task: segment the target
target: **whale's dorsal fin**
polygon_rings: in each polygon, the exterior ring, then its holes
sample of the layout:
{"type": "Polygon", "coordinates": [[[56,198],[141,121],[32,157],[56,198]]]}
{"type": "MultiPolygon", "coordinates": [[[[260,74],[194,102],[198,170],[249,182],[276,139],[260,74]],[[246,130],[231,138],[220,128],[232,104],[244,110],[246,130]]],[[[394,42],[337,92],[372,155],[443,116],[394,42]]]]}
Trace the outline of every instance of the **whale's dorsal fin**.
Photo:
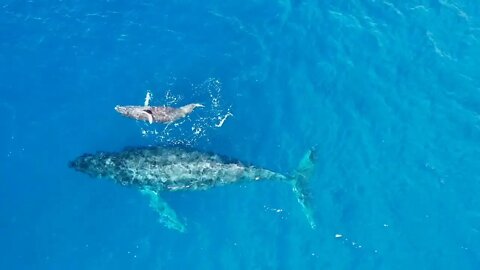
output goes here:
{"type": "Polygon", "coordinates": [[[167,228],[176,230],[181,232],[185,232],[186,228],[185,224],[181,221],[180,221],[175,212],[158,194],[159,193],[148,188],[144,188],[140,190],[142,194],[148,196],[150,201],[149,205],[159,216],[158,221],[167,228]]]}
{"type": "Polygon", "coordinates": [[[148,121],[151,125],[153,122],[153,114],[151,110],[147,109],[142,111],[147,115],[148,119],[148,121]]]}

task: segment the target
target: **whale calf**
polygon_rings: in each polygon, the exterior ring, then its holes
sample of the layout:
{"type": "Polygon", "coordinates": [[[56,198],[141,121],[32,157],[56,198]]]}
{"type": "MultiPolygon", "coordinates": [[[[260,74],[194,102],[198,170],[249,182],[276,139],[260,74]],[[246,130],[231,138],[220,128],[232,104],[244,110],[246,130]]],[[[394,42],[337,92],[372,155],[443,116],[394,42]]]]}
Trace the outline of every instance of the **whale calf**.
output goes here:
{"type": "Polygon", "coordinates": [[[315,228],[311,205],[311,194],[308,186],[313,173],[314,166],[316,159],[316,152],[314,148],[307,152],[292,175],[286,175],[263,168],[247,164],[231,158],[217,154],[180,146],[163,147],[157,146],[155,147],[130,147],[118,152],[98,152],[94,154],[85,154],[68,163],[70,167],[80,172],[99,178],[109,178],[122,185],[136,187],[144,194],[150,197],[150,205],[159,215],[159,221],[167,227],[183,232],[186,228],[184,222],[178,218],[174,210],[161,198],[160,193],[165,192],[205,190],[211,188],[231,184],[269,180],[290,183],[305,214],[311,227],[315,228]]]}
{"type": "Polygon", "coordinates": [[[196,108],[201,107],[205,107],[201,104],[193,103],[177,108],[164,106],[149,106],[147,101],[145,106],[115,106],[115,110],[124,116],[138,120],[147,121],[151,124],[155,122],[167,123],[171,123],[180,119],[186,116],[192,112],[196,108]]]}

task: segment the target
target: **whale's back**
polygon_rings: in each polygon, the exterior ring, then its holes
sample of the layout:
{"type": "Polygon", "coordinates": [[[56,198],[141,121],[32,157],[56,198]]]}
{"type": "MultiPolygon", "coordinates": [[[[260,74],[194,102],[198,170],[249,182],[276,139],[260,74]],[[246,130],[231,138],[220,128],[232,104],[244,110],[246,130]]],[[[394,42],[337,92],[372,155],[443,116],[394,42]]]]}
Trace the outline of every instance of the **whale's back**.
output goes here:
{"type": "Polygon", "coordinates": [[[213,153],[200,151],[192,148],[174,146],[176,147],[160,147],[130,148],[114,153],[107,153],[101,152],[91,155],[85,155],[72,162],[74,168],[93,176],[111,178],[123,185],[134,185],[152,188],[156,190],[167,190],[171,191],[182,190],[199,190],[221,185],[248,180],[273,179],[287,179],[282,175],[271,171],[246,164],[237,160],[213,153]]]}

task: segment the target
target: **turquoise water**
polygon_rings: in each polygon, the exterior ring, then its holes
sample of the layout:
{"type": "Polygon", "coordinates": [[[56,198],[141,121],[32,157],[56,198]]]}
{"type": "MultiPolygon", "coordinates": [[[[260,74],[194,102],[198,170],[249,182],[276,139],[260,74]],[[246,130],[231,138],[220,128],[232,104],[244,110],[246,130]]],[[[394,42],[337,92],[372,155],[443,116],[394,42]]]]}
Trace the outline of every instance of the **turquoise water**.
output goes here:
{"type": "Polygon", "coordinates": [[[480,8],[474,1],[154,1],[7,1],[0,3],[0,151],[0,269],[478,269],[480,265],[480,37],[480,8]],[[187,221],[188,231],[183,234],[162,227],[147,202],[137,191],[103,180],[91,179],[68,168],[67,162],[85,152],[121,150],[125,146],[180,143],[238,158],[284,173],[292,172],[305,151],[315,144],[321,153],[312,183],[317,229],[311,230],[288,184],[268,182],[224,187],[206,191],[164,194],[165,200],[187,221]],[[181,105],[188,102],[201,102],[209,105],[175,126],[149,125],[120,117],[112,108],[119,104],[142,104],[148,89],[154,96],[153,103],[181,105]],[[233,114],[219,127],[214,126],[229,112],[233,114]]]}

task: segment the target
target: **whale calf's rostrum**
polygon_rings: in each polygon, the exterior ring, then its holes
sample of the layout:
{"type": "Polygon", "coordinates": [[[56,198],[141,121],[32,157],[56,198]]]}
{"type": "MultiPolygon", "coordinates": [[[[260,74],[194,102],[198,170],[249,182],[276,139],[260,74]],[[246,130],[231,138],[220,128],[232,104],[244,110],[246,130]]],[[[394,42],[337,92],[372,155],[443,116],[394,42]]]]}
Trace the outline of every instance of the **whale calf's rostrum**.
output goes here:
{"type": "Polygon", "coordinates": [[[293,175],[289,176],[266,169],[246,164],[231,158],[213,153],[205,152],[191,148],[176,146],[169,147],[131,147],[118,152],[98,152],[94,154],[85,154],[70,162],[69,167],[94,177],[109,178],[122,185],[136,187],[144,194],[150,197],[150,206],[159,214],[161,223],[170,228],[180,231],[185,231],[185,225],[163,199],[158,195],[162,192],[167,192],[187,190],[203,190],[229,184],[267,180],[273,180],[291,183],[294,191],[312,228],[315,227],[312,211],[311,196],[308,186],[313,173],[317,152],[313,149],[309,150],[300,163],[293,175]]]}

